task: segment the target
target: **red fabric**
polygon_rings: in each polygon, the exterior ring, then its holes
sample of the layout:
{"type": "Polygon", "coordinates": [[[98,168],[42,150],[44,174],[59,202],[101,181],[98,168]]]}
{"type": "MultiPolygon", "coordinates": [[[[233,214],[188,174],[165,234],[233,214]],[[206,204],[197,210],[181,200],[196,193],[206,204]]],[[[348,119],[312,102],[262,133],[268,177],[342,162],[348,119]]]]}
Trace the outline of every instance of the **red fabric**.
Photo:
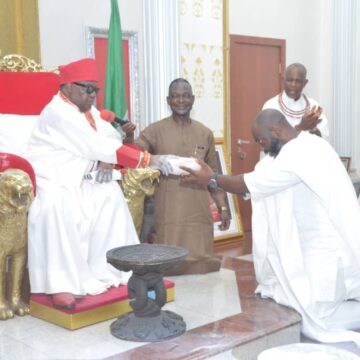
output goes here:
{"type": "Polygon", "coordinates": [[[35,174],[33,169],[30,163],[25,159],[19,156],[12,154],[4,153],[0,153],[0,172],[2,172],[8,169],[18,169],[22,170],[28,174],[32,182],[34,195],[35,195],[36,191],[36,183],[35,174]]]}
{"type": "MultiPolygon", "coordinates": [[[[76,308],[68,310],[64,309],[57,309],[57,310],[70,314],[76,313],[89,310],[116,302],[128,299],[128,293],[127,286],[120,285],[119,287],[114,287],[110,288],[107,292],[97,295],[88,295],[76,300],[76,308]]],[[[53,307],[51,299],[51,295],[41,294],[31,294],[30,300],[51,308],[53,307]]],[[[166,289],[174,287],[174,283],[168,280],[164,280],[164,284],[166,289]]]]}
{"type": "Polygon", "coordinates": [[[58,74],[43,72],[0,72],[0,113],[10,114],[31,115],[38,115],[49,102],[59,89],[60,83],[58,74]]]}
{"type": "Polygon", "coordinates": [[[117,160],[117,164],[122,166],[131,168],[135,168],[138,166],[140,159],[141,154],[141,150],[138,148],[133,146],[127,145],[122,145],[116,152],[117,160]]]}
{"type": "Polygon", "coordinates": [[[60,83],[62,84],[83,81],[98,81],[98,72],[97,67],[96,60],[91,58],[85,58],[87,59],[82,59],[68,64],[59,66],[60,76],[60,83]]]}
{"type": "MultiPolygon", "coordinates": [[[[107,59],[107,52],[108,40],[109,39],[97,36],[94,36],[94,47],[95,57],[97,62],[99,78],[99,84],[100,90],[97,96],[97,101],[96,101],[98,109],[102,109],[104,101],[105,86],[107,59]]],[[[130,101],[131,98],[130,93],[131,88],[130,81],[130,69],[129,40],[122,38],[123,61],[124,77],[125,81],[126,97],[126,101],[128,112],[128,119],[131,119],[131,115],[132,111],[130,101]]]]}

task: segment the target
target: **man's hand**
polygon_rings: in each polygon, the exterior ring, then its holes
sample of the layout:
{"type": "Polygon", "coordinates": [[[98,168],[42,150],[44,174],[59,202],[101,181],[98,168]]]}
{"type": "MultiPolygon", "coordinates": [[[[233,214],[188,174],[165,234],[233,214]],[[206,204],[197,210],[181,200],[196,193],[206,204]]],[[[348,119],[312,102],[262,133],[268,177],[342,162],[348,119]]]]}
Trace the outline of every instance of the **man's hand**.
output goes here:
{"type": "Polygon", "coordinates": [[[125,124],[121,126],[122,131],[126,134],[126,137],[133,137],[134,133],[136,129],[136,124],[133,123],[129,121],[125,124]]]}
{"type": "Polygon", "coordinates": [[[313,106],[310,110],[305,113],[302,118],[300,123],[294,127],[298,130],[309,131],[307,130],[313,131],[316,127],[321,121],[320,117],[322,113],[323,109],[319,106],[313,106]]]}
{"type": "Polygon", "coordinates": [[[231,219],[230,218],[230,213],[229,209],[222,209],[220,214],[221,216],[221,224],[219,225],[219,229],[222,231],[229,229],[231,219]]]}
{"type": "Polygon", "coordinates": [[[102,162],[99,162],[98,165],[97,172],[95,180],[99,183],[106,183],[111,181],[112,179],[112,175],[113,165],[111,164],[106,163],[102,162]]]}
{"type": "Polygon", "coordinates": [[[172,173],[173,169],[171,164],[169,160],[173,155],[151,155],[150,160],[149,167],[157,169],[159,169],[163,175],[167,176],[172,173]]]}
{"type": "Polygon", "coordinates": [[[200,164],[201,168],[198,170],[194,170],[184,166],[179,167],[189,173],[189,175],[185,175],[181,177],[181,182],[186,183],[191,183],[195,184],[208,185],[210,179],[214,172],[203,160],[199,159],[196,161],[200,164]]]}

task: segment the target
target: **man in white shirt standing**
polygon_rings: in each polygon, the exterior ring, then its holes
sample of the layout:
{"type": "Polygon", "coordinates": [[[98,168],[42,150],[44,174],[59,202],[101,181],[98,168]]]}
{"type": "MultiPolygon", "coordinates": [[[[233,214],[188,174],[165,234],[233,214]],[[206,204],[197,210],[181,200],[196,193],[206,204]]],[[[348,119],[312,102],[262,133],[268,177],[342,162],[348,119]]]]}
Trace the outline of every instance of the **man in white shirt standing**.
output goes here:
{"type": "Polygon", "coordinates": [[[293,63],[286,68],[284,80],[284,89],[281,93],[270,99],[264,104],[263,109],[276,109],[282,112],[289,123],[299,131],[308,131],[316,134],[327,140],[329,136],[328,121],[317,101],[306,96],[303,92],[303,90],[308,82],[307,73],[305,66],[299,63],[293,63]]]}

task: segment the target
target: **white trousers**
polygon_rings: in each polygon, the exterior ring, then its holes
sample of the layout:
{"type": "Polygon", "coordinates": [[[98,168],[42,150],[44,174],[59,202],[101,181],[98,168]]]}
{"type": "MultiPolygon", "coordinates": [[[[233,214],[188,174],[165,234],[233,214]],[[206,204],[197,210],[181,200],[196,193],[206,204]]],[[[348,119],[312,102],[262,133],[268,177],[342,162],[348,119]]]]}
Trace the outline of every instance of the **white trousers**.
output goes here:
{"type": "Polygon", "coordinates": [[[69,292],[76,295],[97,294],[105,291],[108,287],[122,283],[127,283],[130,273],[120,272],[107,263],[106,252],[111,249],[116,247],[135,244],[139,242],[132,219],[122,192],[118,184],[114,181],[106,184],[94,184],[84,181],[81,187],[59,186],[38,182],[37,195],[29,211],[28,234],[29,271],[31,292],[51,294],[61,292],[69,292]]]}

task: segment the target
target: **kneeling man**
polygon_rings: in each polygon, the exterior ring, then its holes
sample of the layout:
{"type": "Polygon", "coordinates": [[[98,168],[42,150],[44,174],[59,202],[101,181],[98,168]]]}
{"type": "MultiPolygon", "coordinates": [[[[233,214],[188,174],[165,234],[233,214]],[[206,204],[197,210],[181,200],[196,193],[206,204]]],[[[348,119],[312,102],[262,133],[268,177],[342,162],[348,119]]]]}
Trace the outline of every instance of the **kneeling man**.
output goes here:
{"type": "Polygon", "coordinates": [[[202,169],[197,171],[186,169],[190,173],[183,181],[207,184],[210,178],[226,191],[241,194],[250,193],[253,209],[253,249],[254,263],[258,285],[256,292],[265,297],[273,298],[276,302],[294,308],[302,315],[302,331],[307,336],[322,342],[336,342],[353,341],[360,345],[360,334],[349,329],[360,329],[360,210],[352,183],[338,155],[327,141],[315,135],[298,131],[289,124],[282,113],[273,109],[267,109],[259,113],[252,125],[253,138],[269,156],[264,157],[256,166],[253,172],[234,176],[217,175],[205,164],[201,162],[202,169]]]}

